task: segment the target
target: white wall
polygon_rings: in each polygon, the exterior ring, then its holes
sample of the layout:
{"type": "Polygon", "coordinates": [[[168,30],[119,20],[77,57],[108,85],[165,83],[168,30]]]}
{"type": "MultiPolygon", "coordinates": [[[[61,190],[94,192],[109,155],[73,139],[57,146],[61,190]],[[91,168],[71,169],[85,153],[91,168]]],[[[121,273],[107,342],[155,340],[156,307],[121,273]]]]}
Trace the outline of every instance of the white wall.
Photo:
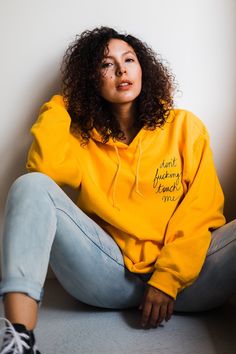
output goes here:
{"type": "Polygon", "coordinates": [[[102,25],[112,26],[119,30],[125,30],[139,37],[148,43],[167,60],[175,73],[182,93],[177,99],[177,105],[194,111],[208,127],[211,137],[218,173],[226,195],[226,212],[230,220],[236,214],[234,209],[236,193],[235,181],[236,170],[235,153],[236,143],[234,137],[236,125],[235,117],[236,109],[235,97],[236,55],[236,0],[149,0],[145,1],[131,0],[121,0],[117,1],[105,0],[96,1],[64,0],[0,0],[0,62],[0,95],[1,99],[0,128],[0,226],[7,190],[15,178],[25,172],[25,159],[31,140],[29,129],[36,118],[40,105],[57,91],[59,79],[59,68],[64,51],[77,34],[86,29],[102,25]]]}

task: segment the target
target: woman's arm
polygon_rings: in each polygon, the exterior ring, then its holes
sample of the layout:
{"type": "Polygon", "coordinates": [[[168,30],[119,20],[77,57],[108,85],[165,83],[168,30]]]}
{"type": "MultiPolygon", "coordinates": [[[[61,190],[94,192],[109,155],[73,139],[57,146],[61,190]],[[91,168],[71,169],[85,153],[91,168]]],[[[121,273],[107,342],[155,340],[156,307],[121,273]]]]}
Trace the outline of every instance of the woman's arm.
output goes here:
{"type": "Polygon", "coordinates": [[[216,172],[213,160],[212,152],[209,143],[209,136],[204,126],[199,135],[193,138],[193,142],[189,147],[191,151],[187,151],[191,161],[187,179],[188,190],[184,198],[169,221],[165,236],[164,245],[158,258],[155,264],[155,270],[148,283],[169,295],[175,299],[178,293],[186,287],[190,285],[195,281],[199,274],[205,259],[211,239],[211,230],[220,227],[225,223],[225,219],[223,215],[223,207],[224,197],[216,172]]]}
{"type": "Polygon", "coordinates": [[[211,239],[211,229],[219,227],[225,223],[225,219],[223,215],[223,205],[224,199],[221,187],[218,180],[209,143],[209,136],[204,126],[203,129],[197,139],[192,138],[194,144],[190,144],[190,149],[187,153],[191,161],[191,166],[188,176],[188,190],[184,198],[178,207],[170,220],[166,231],[164,245],[158,258],[155,264],[155,270],[148,282],[144,297],[140,305],[140,309],[142,309],[142,323],[145,327],[148,324],[155,327],[162,323],[164,319],[169,320],[172,314],[176,297],[179,292],[194,282],[198,276],[204,262],[211,239]]]}
{"type": "Polygon", "coordinates": [[[40,111],[38,119],[31,129],[34,139],[29,151],[26,166],[29,172],[35,171],[43,173],[51,177],[59,186],[66,185],[76,188],[80,185],[81,179],[81,171],[79,167],[78,152],[76,154],[76,148],[78,149],[78,142],[75,137],[74,138],[70,132],[70,127],[71,119],[65,107],[62,96],[54,95],[51,100],[43,105],[40,111]]]}

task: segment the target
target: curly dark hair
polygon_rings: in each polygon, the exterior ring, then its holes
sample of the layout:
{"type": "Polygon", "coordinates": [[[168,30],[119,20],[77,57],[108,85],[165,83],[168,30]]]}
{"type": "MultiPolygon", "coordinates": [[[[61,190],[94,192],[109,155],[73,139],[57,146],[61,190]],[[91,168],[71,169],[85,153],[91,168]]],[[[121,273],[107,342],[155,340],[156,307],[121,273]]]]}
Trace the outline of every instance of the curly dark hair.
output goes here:
{"type": "Polygon", "coordinates": [[[126,42],[134,49],[142,69],[142,88],[140,93],[136,100],[136,109],[137,113],[135,125],[138,129],[143,128],[153,130],[164,125],[173,105],[173,94],[175,86],[175,80],[173,75],[157,54],[145,43],[131,35],[123,34],[119,33],[112,28],[102,26],[102,27],[84,31],[81,35],[77,35],[74,42],[70,44],[64,55],[61,68],[62,78],[62,94],[66,104],[68,112],[71,117],[71,131],[82,138],[82,143],[87,144],[90,138],[93,127],[97,128],[101,134],[103,143],[105,143],[111,138],[125,139],[124,135],[117,120],[110,110],[108,102],[100,95],[101,75],[101,70],[100,70],[105,53],[107,53],[109,40],[113,39],[120,39],[126,42]]]}

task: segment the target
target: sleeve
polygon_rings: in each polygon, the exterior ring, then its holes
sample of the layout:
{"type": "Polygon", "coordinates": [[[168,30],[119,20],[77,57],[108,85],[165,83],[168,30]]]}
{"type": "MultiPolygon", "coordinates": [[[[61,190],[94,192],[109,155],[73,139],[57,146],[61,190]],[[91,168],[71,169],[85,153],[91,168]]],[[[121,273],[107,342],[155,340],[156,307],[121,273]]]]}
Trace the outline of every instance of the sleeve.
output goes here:
{"type": "Polygon", "coordinates": [[[51,100],[43,105],[40,110],[38,119],[32,127],[31,132],[35,137],[28,153],[26,167],[29,172],[40,172],[50,176],[59,186],[68,185],[76,189],[80,185],[81,179],[81,172],[79,167],[78,154],[75,150],[76,146],[74,142],[75,138],[70,134],[70,127],[71,119],[65,107],[62,96],[55,95],[51,100]]]}
{"type": "Polygon", "coordinates": [[[187,191],[184,197],[172,216],[169,222],[166,230],[164,244],[160,255],[155,264],[155,269],[148,283],[175,298],[179,292],[193,283],[198,276],[203,265],[211,239],[211,231],[221,226],[225,223],[225,219],[223,215],[223,209],[224,197],[216,172],[211,149],[209,145],[209,136],[205,129],[198,137],[192,145],[191,151],[188,152],[191,162],[187,180],[187,191]]]}

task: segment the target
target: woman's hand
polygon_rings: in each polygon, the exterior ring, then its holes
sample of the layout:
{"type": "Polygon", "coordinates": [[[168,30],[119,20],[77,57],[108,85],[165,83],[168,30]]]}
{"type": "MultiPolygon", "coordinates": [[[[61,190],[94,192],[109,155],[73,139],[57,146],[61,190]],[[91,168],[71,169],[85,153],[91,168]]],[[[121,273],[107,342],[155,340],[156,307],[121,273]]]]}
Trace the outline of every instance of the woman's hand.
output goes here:
{"type": "Polygon", "coordinates": [[[148,284],[147,285],[143,300],[139,307],[140,310],[143,309],[142,316],[141,324],[144,328],[148,323],[151,326],[156,328],[164,319],[167,321],[170,319],[173,312],[174,304],[174,299],[170,296],[158,289],[148,284]]]}

